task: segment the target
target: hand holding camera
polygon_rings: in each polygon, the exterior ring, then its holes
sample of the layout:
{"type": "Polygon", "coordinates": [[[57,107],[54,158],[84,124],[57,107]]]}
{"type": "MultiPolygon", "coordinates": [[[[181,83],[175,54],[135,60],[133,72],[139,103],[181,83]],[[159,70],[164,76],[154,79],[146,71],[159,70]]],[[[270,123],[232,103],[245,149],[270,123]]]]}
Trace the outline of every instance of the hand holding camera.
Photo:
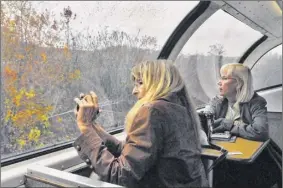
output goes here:
{"type": "Polygon", "coordinates": [[[87,95],[82,94],[81,93],[80,98],[81,99],[77,98],[74,99],[77,104],[77,106],[75,112],[77,123],[80,130],[83,133],[87,132],[88,128],[92,127],[92,125],[94,121],[98,116],[99,112],[98,99],[97,95],[92,91],[87,95]]]}

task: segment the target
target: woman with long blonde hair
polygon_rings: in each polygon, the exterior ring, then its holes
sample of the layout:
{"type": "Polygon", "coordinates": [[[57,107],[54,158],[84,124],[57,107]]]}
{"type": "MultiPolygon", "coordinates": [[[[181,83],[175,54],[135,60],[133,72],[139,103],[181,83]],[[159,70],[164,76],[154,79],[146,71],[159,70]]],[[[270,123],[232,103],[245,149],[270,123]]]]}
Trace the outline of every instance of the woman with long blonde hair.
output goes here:
{"type": "Polygon", "coordinates": [[[178,71],[172,61],[162,60],[155,61],[144,61],[135,66],[132,71],[132,76],[134,83],[133,93],[138,100],[128,113],[125,120],[125,128],[127,135],[125,142],[121,142],[116,139],[104,131],[97,123],[93,122],[98,111],[98,102],[96,94],[92,92],[81,100],[77,98],[75,100],[79,106],[77,114],[77,123],[82,135],[75,141],[74,145],[77,149],[80,157],[88,163],[96,174],[104,181],[121,185],[128,187],[207,187],[208,185],[203,164],[201,160],[200,127],[200,123],[194,106],[188,94],[184,83],[178,71]]]}

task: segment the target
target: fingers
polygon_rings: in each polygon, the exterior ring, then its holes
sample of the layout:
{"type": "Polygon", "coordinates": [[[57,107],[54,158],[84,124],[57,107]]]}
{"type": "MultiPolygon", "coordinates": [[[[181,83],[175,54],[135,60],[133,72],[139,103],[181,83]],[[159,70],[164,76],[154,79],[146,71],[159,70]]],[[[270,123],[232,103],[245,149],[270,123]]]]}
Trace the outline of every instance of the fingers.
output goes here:
{"type": "Polygon", "coordinates": [[[222,131],[221,130],[220,127],[216,127],[218,128],[213,129],[213,133],[217,133],[222,131]]]}
{"type": "Polygon", "coordinates": [[[97,96],[95,92],[94,91],[90,91],[90,93],[93,98],[97,98],[97,96]]]}
{"type": "Polygon", "coordinates": [[[83,99],[85,95],[84,93],[80,93],[80,99],[83,99]]]}
{"type": "Polygon", "coordinates": [[[84,93],[80,93],[80,100],[84,100],[83,99],[88,102],[92,101],[92,98],[91,100],[92,96],[90,95],[85,95],[84,93]]]}
{"type": "Polygon", "coordinates": [[[223,118],[220,118],[218,119],[213,122],[214,126],[216,126],[220,124],[222,122],[223,118]]]}
{"type": "Polygon", "coordinates": [[[93,102],[92,96],[90,95],[85,95],[83,99],[81,100],[84,101],[85,101],[89,103],[89,102],[93,102]]]}
{"type": "Polygon", "coordinates": [[[224,127],[221,125],[213,129],[213,133],[223,132],[224,131],[224,127]]]}
{"type": "Polygon", "coordinates": [[[84,105],[93,105],[97,107],[98,107],[98,98],[95,92],[91,91],[90,92],[90,96],[89,94],[85,95],[84,93],[80,93],[80,97],[78,98],[73,99],[75,100],[75,101],[79,106],[84,105]]]}
{"type": "Polygon", "coordinates": [[[94,103],[97,103],[98,99],[98,98],[95,92],[91,91],[90,92],[90,93],[92,97],[94,103]]]}
{"type": "Polygon", "coordinates": [[[75,98],[74,100],[80,107],[82,104],[82,100],[78,99],[80,98],[75,98]]]}
{"type": "Polygon", "coordinates": [[[95,106],[98,107],[98,97],[95,92],[91,91],[90,92],[90,93],[92,97],[92,101],[95,106]]]}

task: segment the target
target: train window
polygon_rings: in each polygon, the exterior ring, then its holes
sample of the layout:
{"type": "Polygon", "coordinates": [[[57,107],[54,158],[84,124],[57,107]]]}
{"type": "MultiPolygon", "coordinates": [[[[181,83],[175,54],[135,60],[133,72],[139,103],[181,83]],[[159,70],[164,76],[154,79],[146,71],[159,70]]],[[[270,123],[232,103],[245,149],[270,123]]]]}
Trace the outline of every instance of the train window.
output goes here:
{"type": "Polygon", "coordinates": [[[263,35],[261,34],[240,21],[236,19],[222,10],[218,10],[200,26],[187,42],[178,56],[176,60],[176,64],[187,84],[187,87],[197,107],[200,107],[206,103],[214,96],[218,93],[217,84],[219,76],[219,70],[222,64],[236,62],[247,49],[257,40],[263,35]]]}
{"type": "Polygon", "coordinates": [[[73,112],[74,106],[73,98],[79,96],[80,92],[88,92],[93,89],[98,95],[102,112],[98,120],[107,130],[123,127],[124,116],[136,99],[130,95],[133,87],[130,77],[130,71],[135,62],[144,59],[156,59],[163,45],[174,29],[187,14],[197,5],[199,1],[169,1],[165,2],[139,1],[87,1],[83,2],[59,1],[1,1],[1,60],[2,68],[1,113],[1,147],[2,159],[60,143],[73,140],[80,134],[76,125],[73,112]]]}
{"type": "Polygon", "coordinates": [[[258,61],[254,66],[252,69],[252,73],[254,78],[253,83],[254,81],[254,89],[256,90],[261,89],[280,84],[282,84],[282,44],[271,50],[262,57],[258,61]]]}

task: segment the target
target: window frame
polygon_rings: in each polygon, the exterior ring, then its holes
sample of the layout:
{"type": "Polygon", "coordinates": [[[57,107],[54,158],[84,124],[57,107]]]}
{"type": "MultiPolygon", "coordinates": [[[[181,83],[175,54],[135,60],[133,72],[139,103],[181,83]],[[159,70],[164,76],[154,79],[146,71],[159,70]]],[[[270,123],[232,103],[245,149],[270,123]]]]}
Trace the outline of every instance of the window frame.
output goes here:
{"type": "MultiPolygon", "coordinates": [[[[264,56],[277,47],[281,45],[283,45],[281,44],[283,43],[279,44],[268,50],[264,53],[258,58],[250,69],[251,69],[251,73],[253,69],[259,62],[264,56]]],[[[268,90],[276,88],[282,87],[282,83],[280,84],[276,84],[271,86],[263,87],[259,89],[256,89],[255,92],[259,92],[268,90]]]]}
{"type": "Polygon", "coordinates": [[[269,52],[276,48],[277,47],[283,44],[283,43],[279,43],[281,44],[278,44],[274,46],[265,52],[260,56],[258,58],[252,66],[251,69],[252,70],[255,65],[259,62],[259,60],[269,52]]]}
{"type": "MultiPolygon", "coordinates": [[[[58,151],[66,149],[73,147],[73,143],[75,139],[74,140],[66,142],[63,142],[55,145],[51,145],[46,147],[35,150],[22,153],[19,154],[14,156],[11,156],[1,159],[1,167],[3,167],[17,163],[31,159],[48,154],[58,151]]],[[[113,135],[124,132],[124,128],[118,128],[108,132],[109,134],[113,135]]]]}

